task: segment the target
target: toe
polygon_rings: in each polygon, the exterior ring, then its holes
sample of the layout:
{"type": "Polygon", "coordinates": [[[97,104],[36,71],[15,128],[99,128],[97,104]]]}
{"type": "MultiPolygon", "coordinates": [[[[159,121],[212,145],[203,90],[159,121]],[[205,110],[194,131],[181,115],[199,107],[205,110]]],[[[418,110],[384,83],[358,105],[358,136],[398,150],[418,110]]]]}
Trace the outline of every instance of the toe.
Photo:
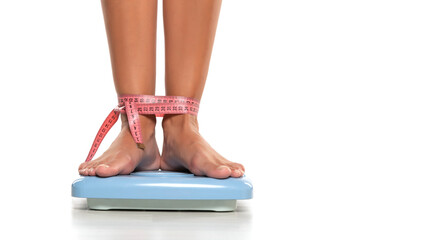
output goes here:
{"type": "Polygon", "coordinates": [[[196,175],[205,175],[209,177],[216,178],[226,178],[230,176],[231,174],[231,169],[228,165],[224,164],[220,161],[214,158],[212,155],[200,152],[197,152],[191,162],[190,166],[188,168],[190,171],[196,175]]]}
{"type": "Polygon", "coordinates": [[[107,165],[108,164],[99,164],[95,169],[95,175],[99,176],[100,177],[108,177],[118,175],[119,171],[118,169],[107,165]]]}
{"type": "Polygon", "coordinates": [[[79,171],[85,168],[88,163],[89,162],[84,162],[80,164],[78,169],[79,171]]]}
{"type": "Polygon", "coordinates": [[[87,167],[88,163],[89,162],[83,162],[83,164],[82,162],[78,168],[78,170],[79,174],[84,175],[84,169],[87,167]]]}
{"type": "Polygon", "coordinates": [[[84,168],[80,170],[80,174],[84,176],[87,176],[88,175],[88,171],[87,168],[84,168]]]}
{"type": "Polygon", "coordinates": [[[231,174],[230,176],[235,178],[242,177],[244,174],[244,169],[243,165],[239,164],[240,163],[231,162],[225,159],[224,159],[221,161],[231,169],[231,174]]]}
{"type": "Polygon", "coordinates": [[[96,174],[96,168],[102,163],[95,161],[94,162],[89,164],[87,167],[88,171],[88,175],[93,176],[97,175],[96,174]]]}
{"type": "Polygon", "coordinates": [[[84,168],[86,172],[86,175],[91,176],[93,176],[95,162],[91,161],[93,162],[88,162],[88,163],[84,168]]]}
{"type": "Polygon", "coordinates": [[[88,167],[88,175],[91,176],[95,176],[95,168],[94,167],[90,167],[89,169],[88,167]]]}
{"type": "Polygon", "coordinates": [[[242,164],[234,163],[230,165],[233,167],[233,171],[237,172],[236,173],[235,175],[237,176],[241,176],[240,177],[244,175],[245,169],[243,165],[242,164]]]}
{"type": "Polygon", "coordinates": [[[238,178],[243,176],[243,172],[241,170],[237,169],[236,169],[232,171],[231,176],[232,177],[238,178]]]}
{"type": "Polygon", "coordinates": [[[231,175],[232,171],[231,170],[228,166],[224,165],[221,165],[215,168],[211,169],[207,172],[206,173],[207,176],[215,178],[227,178],[231,175]]]}
{"type": "Polygon", "coordinates": [[[238,170],[239,169],[240,170],[244,173],[245,172],[245,168],[242,164],[236,163],[235,164],[238,170]]]}

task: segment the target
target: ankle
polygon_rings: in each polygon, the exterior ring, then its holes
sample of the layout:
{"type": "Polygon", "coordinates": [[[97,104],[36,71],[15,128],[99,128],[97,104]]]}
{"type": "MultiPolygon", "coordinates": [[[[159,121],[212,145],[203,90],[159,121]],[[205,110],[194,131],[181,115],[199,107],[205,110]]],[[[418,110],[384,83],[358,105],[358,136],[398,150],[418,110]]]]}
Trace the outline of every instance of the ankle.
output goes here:
{"type": "MultiPolygon", "coordinates": [[[[154,130],[156,125],[156,117],[153,115],[139,115],[140,124],[142,132],[151,133],[153,132],[154,134],[154,130]]],[[[129,125],[127,117],[125,114],[121,114],[121,123],[122,121],[121,127],[122,129],[125,128],[129,129],[129,125]]]]}
{"type": "Polygon", "coordinates": [[[178,114],[174,115],[165,115],[162,121],[162,126],[164,130],[164,132],[166,131],[170,131],[173,129],[187,129],[198,130],[199,126],[198,125],[197,116],[192,115],[188,114],[178,114]]]}

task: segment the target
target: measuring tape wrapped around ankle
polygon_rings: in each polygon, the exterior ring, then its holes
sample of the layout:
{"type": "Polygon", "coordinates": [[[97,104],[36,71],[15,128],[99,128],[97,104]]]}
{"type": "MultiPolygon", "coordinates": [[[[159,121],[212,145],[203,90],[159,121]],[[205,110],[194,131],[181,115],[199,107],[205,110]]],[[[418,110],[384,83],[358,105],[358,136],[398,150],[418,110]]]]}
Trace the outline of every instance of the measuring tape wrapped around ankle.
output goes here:
{"type": "Polygon", "coordinates": [[[199,107],[199,101],[192,98],[180,96],[164,96],[142,95],[122,95],[118,97],[119,105],[112,110],[100,128],[98,132],[87,157],[86,162],[90,161],[96,153],[103,139],[111,128],[118,120],[120,113],[125,113],[127,117],[130,131],[138,147],[144,148],[141,132],[141,127],[139,119],[139,114],[148,115],[156,115],[156,117],[162,117],[166,114],[186,114],[197,115],[199,107]]]}

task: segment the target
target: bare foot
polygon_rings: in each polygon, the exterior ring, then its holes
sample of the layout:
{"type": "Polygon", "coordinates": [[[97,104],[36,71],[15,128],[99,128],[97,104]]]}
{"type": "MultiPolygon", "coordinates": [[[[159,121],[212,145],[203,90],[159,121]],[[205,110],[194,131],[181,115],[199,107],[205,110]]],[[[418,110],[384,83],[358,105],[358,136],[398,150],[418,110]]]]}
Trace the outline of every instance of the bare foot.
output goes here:
{"type": "Polygon", "coordinates": [[[198,124],[196,116],[186,114],[182,115],[166,115],[163,120],[162,124],[164,131],[164,142],[161,160],[161,169],[172,171],[186,171],[188,170],[196,175],[204,175],[215,178],[239,177],[243,176],[245,170],[243,165],[229,161],[216,152],[202,137],[198,131],[198,124]]]}
{"type": "Polygon", "coordinates": [[[138,148],[131,135],[126,116],[122,114],[121,118],[122,122],[121,132],[108,149],[98,158],[91,161],[82,163],[79,167],[79,174],[84,175],[105,177],[114,176],[120,174],[128,174],[136,170],[157,170],[160,166],[160,155],[155,138],[155,128],[156,120],[155,116],[147,116],[139,115],[140,119],[143,139],[145,150],[138,148]]]}

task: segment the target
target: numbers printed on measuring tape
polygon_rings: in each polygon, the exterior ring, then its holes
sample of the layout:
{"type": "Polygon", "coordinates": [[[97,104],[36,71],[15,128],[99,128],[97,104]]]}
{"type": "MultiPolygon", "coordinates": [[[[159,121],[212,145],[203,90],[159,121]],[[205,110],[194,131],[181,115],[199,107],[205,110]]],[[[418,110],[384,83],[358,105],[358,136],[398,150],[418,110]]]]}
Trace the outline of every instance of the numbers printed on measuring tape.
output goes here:
{"type": "Polygon", "coordinates": [[[199,108],[199,100],[181,96],[163,96],[141,95],[123,95],[118,98],[119,105],[115,108],[114,108],[105,120],[98,132],[87,157],[86,162],[90,161],[94,156],[102,141],[108,132],[117,121],[119,117],[120,113],[126,114],[128,121],[130,130],[135,142],[142,145],[141,127],[138,114],[147,115],[156,115],[156,117],[161,117],[167,114],[186,114],[197,115],[199,108]]]}

